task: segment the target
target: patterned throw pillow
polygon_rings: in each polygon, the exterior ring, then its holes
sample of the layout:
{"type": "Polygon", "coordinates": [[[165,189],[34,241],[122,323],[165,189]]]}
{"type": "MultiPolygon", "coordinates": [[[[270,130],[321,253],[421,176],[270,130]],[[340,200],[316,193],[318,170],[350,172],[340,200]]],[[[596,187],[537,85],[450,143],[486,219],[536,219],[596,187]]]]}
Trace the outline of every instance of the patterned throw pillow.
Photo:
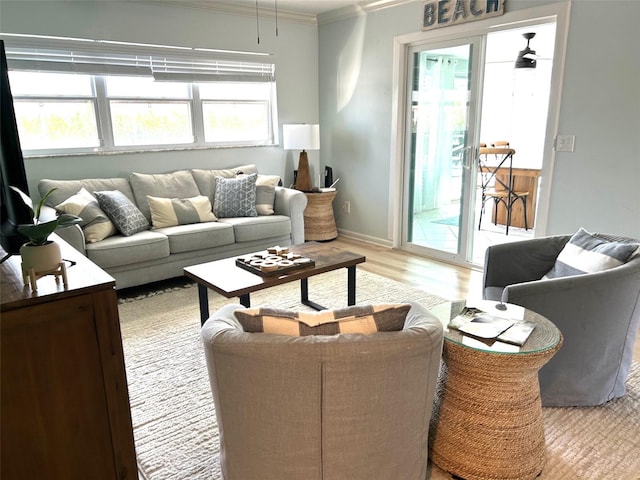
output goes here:
{"type": "Polygon", "coordinates": [[[594,235],[581,228],[571,238],[559,254],[553,267],[542,279],[548,279],[603,271],[626,263],[635,251],[640,247],[639,243],[609,242],[594,235]]]}
{"type": "Polygon", "coordinates": [[[318,335],[333,335],[341,333],[362,333],[367,334],[386,331],[399,331],[403,329],[406,316],[410,308],[410,304],[381,304],[377,305],[361,305],[332,310],[325,310],[317,312],[298,312],[266,307],[235,310],[235,316],[245,332],[258,333],[268,333],[295,336],[318,335]]]}
{"type": "Polygon", "coordinates": [[[76,215],[82,218],[80,225],[82,229],[87,243],[92,243],[97,242],[117,233],[117,230],[106,214],[99,206],[98,202],[85,188],[81,188],[78,193],[70,197],[55,207],[59,212],[76,215]]]}
{"type": "MultiPolygon", "coordinates": [[[[280,184],[280,176],[276,175],[266,175],[258,174],[256,182],[256,208],[257,214],[262,216],[267,215],[274,215],[275,191],[275,187],[280,184]]],[[[238,177],[246,176],[245,174],[239,173],[238,177]]]]}
{"type": "Polygon", "coordinates": [[[159,228],[205,222],[215,222],[217,219],[213,213],[210,201],[206,196],[198,196],[184,199],[172,198],[162,198],[149,196],[146,197],[149,204],[153,228],[159,228]]]}
{"type": "Polygon", "coordinates": [[[253,174],[234,178],[229,178],[215,177],[215,188],[213,212],[217,218],[242,217],[253,217],[257,216],[256,205],[256,186],[257,174],[253,174]]]}
{"type": "Polygon", "coordinates": [[[141,231],[148,230],[150,226],[147,220],[137,207],[129,198],[120,191],[115,190],[113,191],[99,191],[94,193],[101,207],[123,236],[130,236],[141,231]]]}

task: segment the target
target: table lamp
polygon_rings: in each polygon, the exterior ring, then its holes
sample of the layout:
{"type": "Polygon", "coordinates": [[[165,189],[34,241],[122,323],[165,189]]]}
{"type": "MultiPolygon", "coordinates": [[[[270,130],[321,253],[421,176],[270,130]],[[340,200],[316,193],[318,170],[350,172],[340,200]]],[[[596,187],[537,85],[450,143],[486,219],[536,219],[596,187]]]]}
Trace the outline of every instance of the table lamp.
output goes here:
{"type": "Polygon", "coordinates": [[[301,150],[298,165],[298,171],[294,188],[303,191],[312,191],[312,184],[308,158],[306,150],[316,150],[320,148],[319,133],[319,125],[315,124],[285,124],[283,127],[283,148],[287,150],[301,150]]]}

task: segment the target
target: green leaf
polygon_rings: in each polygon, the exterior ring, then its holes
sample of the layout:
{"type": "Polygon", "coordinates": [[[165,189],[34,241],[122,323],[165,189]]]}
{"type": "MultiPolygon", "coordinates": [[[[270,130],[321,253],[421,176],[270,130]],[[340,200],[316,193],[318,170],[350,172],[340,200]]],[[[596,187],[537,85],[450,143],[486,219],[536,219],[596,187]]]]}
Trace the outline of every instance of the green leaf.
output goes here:
{"type": "Polygon", "coordinates": [[[50,190],[40,199],[34,211],[31,203],[31,199],[17,188],[10,187],[20,193],[24,202],[31,210],[34,223],[19,225],[17,231],[28,238],[31,244],[36,245],[42,245],[46,244],[50,235],[59,228],[81,223],[83,219],[74,215],[64,213],[52,220],[40,224],[40,216],[41,210],[49,196],[56,188],[50,190]]]}
{"type": "Polygon", "coordinates": [[[55,219],[48,222],[29,225],[20,225],[18,228],[18,232],[26,236],[32,244],[38,245],[42,245],[46,243],[50,234],[56,230],[58,226],[58,219],[55,219]]]}

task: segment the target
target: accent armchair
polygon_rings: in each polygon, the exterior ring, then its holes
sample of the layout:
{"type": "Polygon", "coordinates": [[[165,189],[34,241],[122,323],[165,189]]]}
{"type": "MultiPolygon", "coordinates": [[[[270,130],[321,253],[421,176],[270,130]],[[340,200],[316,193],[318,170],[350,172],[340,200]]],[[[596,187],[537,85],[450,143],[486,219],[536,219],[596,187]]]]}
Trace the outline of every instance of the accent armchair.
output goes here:
{"type": "MultiPolygon", "coordinates": [[[[485,258],[483,288],[483,298],[523,306],[545,316],[559,328],[564,338],[564,345],[539,372],[542,406],[589,406],[601,404],[626,393],[625,383],[631,366],[633,349],[640,321],[640,255],[636,255],[622,265],[600,272],[540,280],[553,266],[559,254],[570,239],[570,235],[538,238],[492,246],[487,249],[485,258]]],[[[608,241],[639,242],[632,239],[595,234],[608,241]]]]}
{"type": "Polygon", "coordinates": [[[425,480],[427,472],[428,433],[443,344],[443,328],[440,322],[422,306],[412,303],[402,331],[353,334],[294,336],[244,332],[234,313],[241,305],[231,304],[221,308],[203,325],[202,336],[219,431],[222,473],[225,480],[263,479],[268,480],[425,480]]]}

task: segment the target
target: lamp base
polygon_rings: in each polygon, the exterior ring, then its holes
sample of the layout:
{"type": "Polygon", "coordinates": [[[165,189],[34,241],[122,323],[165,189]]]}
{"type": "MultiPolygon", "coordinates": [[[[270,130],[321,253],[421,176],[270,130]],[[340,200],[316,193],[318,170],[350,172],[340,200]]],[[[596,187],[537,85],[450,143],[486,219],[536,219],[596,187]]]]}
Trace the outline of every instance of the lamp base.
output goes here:
{"type": "Polygon", "coordinates": [[[307,153],[305,150],[302,150],[300,154],[298,166],[298,171],[296,179],[295,188],[302,191],[312,191],[312,185],[310,173],[309,164],[307,153]]]}

